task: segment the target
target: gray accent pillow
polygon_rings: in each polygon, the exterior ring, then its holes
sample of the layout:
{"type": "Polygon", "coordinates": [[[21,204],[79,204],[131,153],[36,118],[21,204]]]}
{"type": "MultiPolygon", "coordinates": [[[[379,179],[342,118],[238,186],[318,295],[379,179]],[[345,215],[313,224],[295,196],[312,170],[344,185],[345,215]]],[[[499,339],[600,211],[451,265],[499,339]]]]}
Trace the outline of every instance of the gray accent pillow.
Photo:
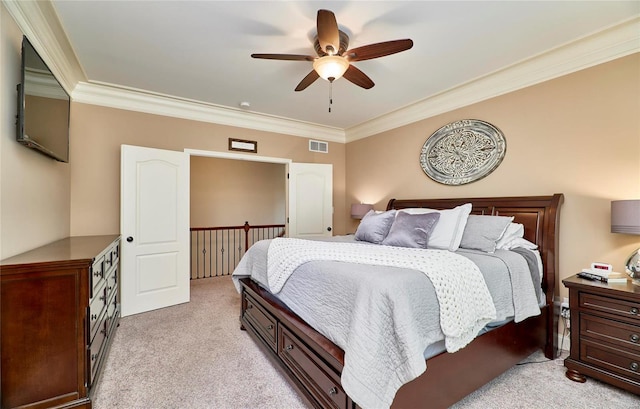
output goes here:
{"type": "Polygon", "coordinates": [[[396,210],[391,210],[379,213],[371,209],[363,218],[360,223],[355,234],[355,240],[365,241],[377,244],[381,244],[384,239],[387,235],[395,218],[396,214],[396,210]]]}
{"type": "Polygon", "coordinates": [[[411,214],[400,211],[396,216],[389,233],[382,243],[384,245],[403,247],[422,248],[427,248],[429,237],[440,217],[440,213],[436,212],[421,214],[411,214]]]}
{"type": "Polygon", "coordinates": [[[469,215],[463,234],[460,246],[461,248],[477,250],[483,251],[489,253],[494,253],[496,249],[496,244],[503,235],[511,222],[513,221],[514,217],[500,216],[469,215]]]}

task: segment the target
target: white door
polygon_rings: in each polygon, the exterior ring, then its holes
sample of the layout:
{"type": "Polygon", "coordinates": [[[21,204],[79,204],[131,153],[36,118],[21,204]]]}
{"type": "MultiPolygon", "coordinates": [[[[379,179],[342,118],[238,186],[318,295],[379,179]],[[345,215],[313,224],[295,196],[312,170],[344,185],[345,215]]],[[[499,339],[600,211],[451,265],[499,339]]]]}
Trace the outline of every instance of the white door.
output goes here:
{"type": "Polygon", "coordinates": [[[332,194],[332,164],[325,164],[290,163],[289,168],[289,209],[288,218],[289,222],[288,237],[313,237],[332,236],[332,219],[333,215],[332,194]]]}
{"type": "Polygon", "coordinates": [[[122,317],[186,302],[190,300],[189,243],[189,155],[181,152],[122,145],[121,150],[121,229],[122,240],[121,263],[121,295],[122,317]]]}

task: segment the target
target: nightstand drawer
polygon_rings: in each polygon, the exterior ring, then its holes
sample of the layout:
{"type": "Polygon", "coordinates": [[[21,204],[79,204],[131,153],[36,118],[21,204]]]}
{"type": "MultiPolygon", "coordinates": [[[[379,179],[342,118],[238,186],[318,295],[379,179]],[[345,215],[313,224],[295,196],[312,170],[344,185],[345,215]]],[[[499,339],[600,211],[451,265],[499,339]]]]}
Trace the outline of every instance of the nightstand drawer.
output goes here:
{"type": "Polygon", "coordinates": [[[612,314],[636,320],[640,325],[640,303],[623,300],[586,293],[580,293],[579,302],[580,308],[612,314]]]}
{"type": "Polygon", "coordinates": [[[637,326],[586,314],[580,314],[580,336],[610,343],[630,349],[640,353],[640,326],[637,326]]]}
{"type": "Polygon", "coordinates": [[[618,374],[635,382],[640,384],[640,354],[633,353],[623,349],[612,347],[583,339],[581,342],[580,355],[580,360],[584,362],[592,364],[618,374]]]}

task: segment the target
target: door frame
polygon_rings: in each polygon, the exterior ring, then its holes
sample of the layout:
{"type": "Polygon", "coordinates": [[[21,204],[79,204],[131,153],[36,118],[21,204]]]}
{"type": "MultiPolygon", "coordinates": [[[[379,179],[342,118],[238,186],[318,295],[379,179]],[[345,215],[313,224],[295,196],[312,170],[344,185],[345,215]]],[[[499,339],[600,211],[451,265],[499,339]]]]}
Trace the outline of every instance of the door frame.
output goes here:
{"type": "Polygon", "coordinates": [[[272,157],[226,152],[202,150],[186,148],[183,151],[191,156],[199,156],[226,159],[243,160],[248,161],[272,163],[286,164],[287,165],[293,162],[292,159],[272,157]]]}

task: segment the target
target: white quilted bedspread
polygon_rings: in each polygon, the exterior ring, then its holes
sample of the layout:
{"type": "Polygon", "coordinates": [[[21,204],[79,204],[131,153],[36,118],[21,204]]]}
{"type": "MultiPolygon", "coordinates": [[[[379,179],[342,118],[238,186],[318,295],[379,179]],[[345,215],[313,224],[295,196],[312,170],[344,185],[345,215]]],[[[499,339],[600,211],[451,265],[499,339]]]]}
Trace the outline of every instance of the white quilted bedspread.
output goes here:
{"type": "MultiPolygon", "coordinates": [[[[373,246],[356,243],[338,243],[306,240],[291,238],[277,238],[272,241],[269,247],[267,261],[267,278],[270,291],[275,294],[280,291],[289,277],[298,266],[307,262],[317,260],[330,260],[354,263],[408,268],[423,272],[433,284],[440,307],[440,324],[445,337],[445,344],[448,352],[454,352],[467,345],[486,324],[496,318],[496,309],[483,277],[476,264],[464,257],[445,250],[432,250],[385,246],[373,246]]],[[[381,328],[394,324],[382,321],[393,319],[388,315],[378,315],[375,321],[369,323],[381,328]]]]}

